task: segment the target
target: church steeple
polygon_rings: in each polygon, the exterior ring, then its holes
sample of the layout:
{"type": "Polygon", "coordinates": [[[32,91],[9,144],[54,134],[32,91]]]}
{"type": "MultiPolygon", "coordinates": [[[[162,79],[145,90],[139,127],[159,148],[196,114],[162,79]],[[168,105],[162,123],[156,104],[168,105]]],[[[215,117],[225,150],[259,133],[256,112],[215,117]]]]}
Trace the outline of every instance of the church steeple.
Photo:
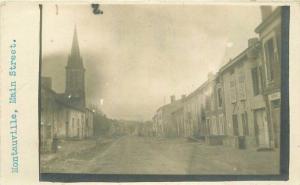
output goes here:
{"type": "Polygon", "coordinates": [[[82,58],[80,55],[79,45],[76,26],[75,25],[71,51],[71,52],[68,58],[68,60],[66,68],[66,85],[65,94],[71,104],[80,107],[84,107],[85,105],[85,74],[84,76],[85,70],[83,64],[82,58]]]}
{"type": "Polygon", "coordinates": [[[67,67],[75,68],[79,68],[82,67],[83,69],[82,57],[80,55],[79,43],[78,42],[77,29],[75,25],[74,29],[73,40],[72,42],[71,53],[69,56],[68,64],[67,67]]]}

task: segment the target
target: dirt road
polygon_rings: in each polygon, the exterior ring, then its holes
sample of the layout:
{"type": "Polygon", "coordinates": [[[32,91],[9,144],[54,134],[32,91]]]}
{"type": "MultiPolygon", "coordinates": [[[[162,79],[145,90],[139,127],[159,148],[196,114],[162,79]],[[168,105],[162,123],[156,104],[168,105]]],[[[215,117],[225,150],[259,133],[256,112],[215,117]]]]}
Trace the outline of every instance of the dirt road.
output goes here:
{"type": "Polygon", "coordinates": [[[45,156],[41,156],[42,162],[42,172],[86,173],[107,174],[267,174],[276,173],[279,168],[278,160],[280,152],[276,151],[258,152],[254,150],[241,150],[220,146],[209,146],[196,142],[189,141],[183,138],[172,139],[152,138],[132,136],[125,136],[97,143],[90,140],[89,146],[81,150],[82,143],[78,142],[77,147],[75,143],[72,150],[68,153],[58,152],[54,157],[47,161],[45,156]]]}

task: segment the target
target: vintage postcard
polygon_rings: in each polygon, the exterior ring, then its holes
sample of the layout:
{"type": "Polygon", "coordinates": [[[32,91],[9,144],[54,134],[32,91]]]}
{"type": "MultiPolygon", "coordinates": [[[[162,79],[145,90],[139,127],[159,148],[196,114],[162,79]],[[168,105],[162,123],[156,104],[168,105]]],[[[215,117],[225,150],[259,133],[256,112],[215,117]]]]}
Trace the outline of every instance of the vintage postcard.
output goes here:
{"type": "Polygon", "coordinates": [[[283,40],[282,27],[283,11],[288,11],[288,7],[276,6],[245,6],[163,5],[61,5],[43,5],[42,14],[43,18],[42,33],[43,50],[41,63],[40,116],[40,173],[119,174],[198,174],[229,175],[280,174],[281,89],[281,66],[289,61],[282,61],[283,40]]]}
{"type": "MultiPolygon", "coordinates": [[[[34,141],[35,171],[38,182],[78,182],[103,181],[118,182],[181,181],[288,180],[290,159],[289,65],[290,23],[291,8],[289,4],[241,4],[216,4],[184,3],[117,3],[113,4],[101,3],[31,3],[22,15],[34,16],[32,42],[28,40],[28,44],[37,47],[33,58],[35,78],[31,96],[36,98],[34,106],[34,121],[28,125],[33,125],[31,132],[34,141]]],[[[19,86],[17,78],[26,78],[26,75],[20,76],[18,70],[26,70],[27,64],[18,61],[18,52],[22,49],[17,38],[9,40],[9,54],[1,56],[10,58],[9,64],[2,66],[8,69],[7,77],[1,76],[10,82],[6,93],[8,109],[4,113],[9,115],[9,126],[0,128],[11,130],[8,135],[10,150],[2,153],[3,157],[10,152],[10,157],[4,157],[6,166],[10,164],[11,173],[18,174],[22,167],[20,152],[31,149],[19,146],[20,134],[25,126],[20,117],[27,118],[17,106],[23,86],[19,86]]],[[[2,34],[10,36],[8,28],[13,27],[5,17],[18,8],[7,8],[1,16],[3,23],[2,34]]],[[[28,34],[32,33],[28,27],[28,34]]]]}

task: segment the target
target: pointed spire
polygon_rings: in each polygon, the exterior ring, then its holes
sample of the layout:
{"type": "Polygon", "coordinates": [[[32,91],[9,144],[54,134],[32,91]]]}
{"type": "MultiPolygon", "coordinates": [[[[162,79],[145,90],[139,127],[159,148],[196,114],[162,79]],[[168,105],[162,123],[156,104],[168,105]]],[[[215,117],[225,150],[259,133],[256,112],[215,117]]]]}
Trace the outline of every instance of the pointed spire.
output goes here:
{"type": "Polygon", "coordinates": [[[76,24],[74,28],[73,40],[72,44],[71,55],[76,56],[80,56],[80,53],[78,41],[77,31],[76,24]]]}
{"type": "Polygon", "coordinates": [[[72,44],[71,53],[69,57],[68,65],[66,66],[71,67],[83,67],[82,60],[80,55],[79,42],[78,44],[77,28],[75,24],[74,29],[74,31],[72,44]]]}

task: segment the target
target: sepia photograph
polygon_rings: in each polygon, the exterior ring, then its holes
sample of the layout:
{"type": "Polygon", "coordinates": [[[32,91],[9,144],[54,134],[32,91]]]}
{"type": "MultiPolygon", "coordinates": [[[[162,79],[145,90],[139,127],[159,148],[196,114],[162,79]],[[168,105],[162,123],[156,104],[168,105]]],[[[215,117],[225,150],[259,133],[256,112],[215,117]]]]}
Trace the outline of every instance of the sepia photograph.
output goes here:
{"type": "Polygon", "coordinates": [[[280,175],[283,169],[282,162],[288,153],[288,146],[281,143],[290,136],[281,128],[289,122],[283,121],[282,114],[286,109],[282,108],[282,81],[288,62],[282,60],[284,44],[289,40],[283,32],[283,12],[286,7],[280,6],[236,5],[170,4],[42,4],[41,9],[41,48],[39,102],[39,161],[41,174],[85,174],[168,175],[280,175]]]}

